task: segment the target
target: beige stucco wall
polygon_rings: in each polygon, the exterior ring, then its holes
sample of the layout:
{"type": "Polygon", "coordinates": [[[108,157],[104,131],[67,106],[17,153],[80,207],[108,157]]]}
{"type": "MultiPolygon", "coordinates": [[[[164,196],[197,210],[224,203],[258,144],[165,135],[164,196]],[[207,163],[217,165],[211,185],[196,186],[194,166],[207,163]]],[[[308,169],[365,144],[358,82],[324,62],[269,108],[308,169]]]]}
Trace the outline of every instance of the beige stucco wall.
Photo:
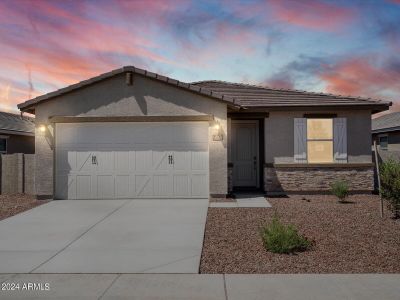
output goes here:
{"type": "Polygon", "coordinates": [[[45,134],[36,129],[36,168],[35,172],[36,182],[36,191],[38,195],[53,195],[53,158],[54,130],[48,122],[48,118],[52,116],[141,116],[146,115],[151,116],[164,115],[187,115],[212,114],[220,124],[225,138],[221,141],[212,141],[212,127],[210,123],[209,141],[210,159],[210,194],[227,194],[227,108],[226,104],[170,85],[135,74],[132,86],[125,84],[125,75],[122,74],[76,91],[58,97],[52,100],[43,102],[36,107],[36,125],[48,124],[48,130],[45,134]]]}
{"type": "MultiPolygon", "coordinates": [[[[293,111],[289,112],[270,112],[269,117],[265,119],[265,163],[294,163],[294,129],[293,118],[303,118],[305,113],[315,114],[318,113],[327,113],[327,111],[293,111]]],[[[347,118],[348,158],[349,163],[371,163],[371,112],[368,110],[354,110],[352,111],[334,111],[337,116],[347,118]]]]}

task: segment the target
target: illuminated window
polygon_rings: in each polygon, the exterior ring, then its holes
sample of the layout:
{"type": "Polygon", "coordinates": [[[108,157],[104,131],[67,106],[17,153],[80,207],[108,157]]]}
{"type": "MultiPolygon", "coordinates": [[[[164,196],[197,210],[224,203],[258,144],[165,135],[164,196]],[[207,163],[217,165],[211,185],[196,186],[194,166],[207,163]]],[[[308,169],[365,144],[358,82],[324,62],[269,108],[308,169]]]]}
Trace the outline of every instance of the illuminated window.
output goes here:
{"type": "Polygon", "coordinates": [[[333,163],[333,119],[307,119],[307,155],[309,163],[333,163]]]}

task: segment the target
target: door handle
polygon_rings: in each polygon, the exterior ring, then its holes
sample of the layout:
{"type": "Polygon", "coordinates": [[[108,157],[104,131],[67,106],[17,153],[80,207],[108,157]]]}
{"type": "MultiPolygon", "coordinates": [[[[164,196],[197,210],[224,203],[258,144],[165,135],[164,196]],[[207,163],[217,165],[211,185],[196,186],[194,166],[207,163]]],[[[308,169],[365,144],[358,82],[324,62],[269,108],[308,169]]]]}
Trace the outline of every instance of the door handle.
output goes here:
{"type": "Polygon", "coordinates": [[[170,164],[174,164],[174,160],[172,155],[168,155],[168,163],[170,164]]]}
{"type": "Polygon", "coordinates": [[[97,164],[97,158],[94,154],[92,157],[92,164],[97,164]]]}

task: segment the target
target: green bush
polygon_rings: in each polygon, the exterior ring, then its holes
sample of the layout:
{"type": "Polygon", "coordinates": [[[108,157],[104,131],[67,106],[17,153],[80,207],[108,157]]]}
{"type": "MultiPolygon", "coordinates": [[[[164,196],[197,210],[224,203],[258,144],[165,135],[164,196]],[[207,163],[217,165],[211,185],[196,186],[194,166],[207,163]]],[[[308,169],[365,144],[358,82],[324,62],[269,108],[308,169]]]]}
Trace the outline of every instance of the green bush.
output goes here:
{"type": "Polygon", "coordinates": [[[393,213],[395,218],[398,218],[400,215],[400,161],[391,158],[384,162],[380,166],[380,171],[381,187],[380,192],[382,197],[388,201],[389,208],[393,213]]]}
{"type": "Polygon", "coordinates": [[[348,183],[344,180],[337,180],[331,184],[331,190],[332,194],[339,198],[339,202],[345,202],[345,200],[349,193],[349,188],[348,183]]]}
{"type": "Polygon", "coordinates": [[[311,242],[303,236],[299,234],[296,228],[292,225],[285,225],[281,223],[279,219],[275,216],[270,224],[266,224],[261,230],[261,234],[263,241],[264,245],[268,251],[275,253],[292,253],[298,251],[304,251],[310,248],[311,242]]]}

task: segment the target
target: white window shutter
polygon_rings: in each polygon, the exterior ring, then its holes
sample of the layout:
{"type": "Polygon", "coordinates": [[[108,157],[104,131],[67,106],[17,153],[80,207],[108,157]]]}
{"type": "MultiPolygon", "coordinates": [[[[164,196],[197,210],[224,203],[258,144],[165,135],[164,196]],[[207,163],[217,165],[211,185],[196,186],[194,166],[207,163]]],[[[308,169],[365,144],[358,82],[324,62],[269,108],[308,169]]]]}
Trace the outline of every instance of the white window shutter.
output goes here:
{"type": "Polygon", "coordinates": [[[337,163],[347,163],[347,122],[346,118],[334,118],[333,121],[334,128],[333,132],[334,142],[333,149],[334,147],[334,161],[337,163]]]}
{"type": "Polygon", "coordinates": [[[307,163],[307,122],[306,118],[295,118],[294,121],[294,161],[298,163],[307,163]]]}

